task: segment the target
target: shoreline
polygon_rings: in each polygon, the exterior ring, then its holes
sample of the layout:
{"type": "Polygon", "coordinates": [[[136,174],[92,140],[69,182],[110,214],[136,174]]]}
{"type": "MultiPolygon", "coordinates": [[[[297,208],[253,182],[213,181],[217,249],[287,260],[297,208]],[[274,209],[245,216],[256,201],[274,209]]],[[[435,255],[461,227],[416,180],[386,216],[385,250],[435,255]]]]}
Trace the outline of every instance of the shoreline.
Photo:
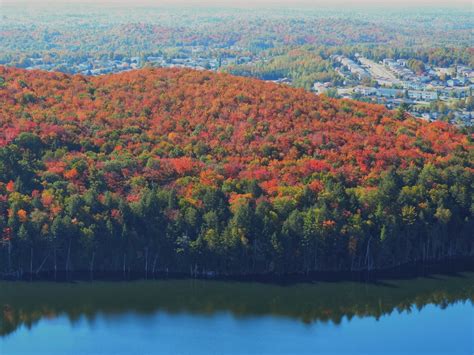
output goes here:
{"type": "Polygon", "coordinates": [[[384,269],[352,271],[320,271],[305,273],[295,273],[229,274],[220,274],[216,272],[210,272],[191,275],[190,273],[161,270],[152,274],[145,275],[144,271],[127,271],[124,275],[123,271],[97,271],[93,272],[81,270],[67,272],[63,271],[47,271],[31,274],[27,272],[0,273],[0,281],[20,281],[39,282],[43,281],[62,282],[94,282],[98,281],[115,282],[150,281],[182,279],[245,282],[259,282],[264,283],[287,284],[302,282],[342,282],[347,281],[376,283],[382,280],[389,280],[412,279],[420,277],[429,277],[435,275],[454,275],[464,272],[474,272],[474,263],[471,257],[458,259],[427,263],[412,263],[384,269]]]}

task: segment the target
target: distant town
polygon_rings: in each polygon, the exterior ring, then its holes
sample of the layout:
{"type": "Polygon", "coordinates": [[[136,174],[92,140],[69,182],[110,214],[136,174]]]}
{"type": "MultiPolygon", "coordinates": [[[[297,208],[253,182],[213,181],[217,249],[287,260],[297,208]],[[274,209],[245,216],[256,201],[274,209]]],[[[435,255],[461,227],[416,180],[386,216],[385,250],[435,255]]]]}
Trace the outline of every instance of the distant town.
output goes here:
{"type": "Polygon", "coordinates": [[[314,82],[313,90],[319,94],[331,92],[339,97],[355,99],[383,104],[390,108],[405,107],[409,113],[416,117],[428,120],[437,120],[444,114],[447,120],[454,124],[470,126],[474,123],[474,101],[472,96],[474,87],[474,69],[466,66],[455,66],[447,68],[432,67],[420,62],[422,69],[417,73],[408,67],[409,59],[403,59],[393,60],[389,58],[384,59],[380,62],[373,61],[356,54],[354,59],[338,55],[331,57],[337,71],[344,79],[343,85],[335,87],[331,82],[314,82]]]}
{"type": "MultiPolygon", "coordinates": [[[[220,55],[211,55],[212,48],[204,46],[192,46],[181,50],[173,55],[156,54],[150,55],[124,56],[119,54],[115,54],[111,56],[93,57],[81,57],[62,59],[52,57],[44,58],[40,56],[27,58],[22,61],[20,66],[30,70],[37,69],[51,71],[62,71],[70,73],[77,73],[85,75],[98,75],[122,72],[149,66],[168,67],[168,68],[179,67],[193,68],[199,70],[211,70],[215,71],[222,67],[232,64],[240,64],[252,62],[252,57],[235,55],[229,54],[224,56],[220,55]]],[[[230,47],[229,51],[239,52],[242,49],[230,47]]]]}

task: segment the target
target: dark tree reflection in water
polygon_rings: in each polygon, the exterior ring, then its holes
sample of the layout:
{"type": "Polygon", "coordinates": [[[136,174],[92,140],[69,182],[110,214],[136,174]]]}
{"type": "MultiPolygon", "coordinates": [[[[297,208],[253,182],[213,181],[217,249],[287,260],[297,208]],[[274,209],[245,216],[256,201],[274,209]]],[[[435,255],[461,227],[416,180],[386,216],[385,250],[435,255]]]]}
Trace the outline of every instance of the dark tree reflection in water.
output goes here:
{"type": "Polygon", "coordinates": [[[460,301],[474,303],[474,273],[463,273],[455,276],[437,276],[407,280],[388,281],[376,284],[368,283],[343,282],[282,285],[255,283],[194,280],[175,280],[122,282],[60,283],[38,282],[31,283],[19,282],[0,282],[0,336],[5,336],[13,332],[20,326],[32,327],[43,318],[52,318],[65,315],[72,321],[85,317],[92,320],[98,315],[112,316],[131,313],[146,316],[161,312],[172,314],[212,315],[221,312],[227,312],[236,317],[255,317],[272,316],[292,318],[305,323],[328,322],[339,324],[346,317],[349,321],[354,317],[371,317],[377,319],[384,315],[389,315],[393,312],[409,312],[422,309],[430,304],[443,308],[460,301]]]}

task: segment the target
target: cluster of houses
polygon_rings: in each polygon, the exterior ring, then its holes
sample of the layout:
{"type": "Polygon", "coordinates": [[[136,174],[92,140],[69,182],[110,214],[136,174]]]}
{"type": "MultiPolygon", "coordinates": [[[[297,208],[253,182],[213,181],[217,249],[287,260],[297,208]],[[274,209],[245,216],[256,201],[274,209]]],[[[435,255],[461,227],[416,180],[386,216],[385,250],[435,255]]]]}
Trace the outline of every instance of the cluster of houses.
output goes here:
{"type": "Polygon", "coordinates": [[[443,87],[437,88],[432,86],[431,90],[422,90],[387,88],[379,88],[371,87],[357,86],[353,88],[353,92],[365,96],[371,96],[382,97],[390,99],[398,98],[403,99],[410,99],[414,101],[421,101],[425,102],[434,101],[442,99],[459,98],[465,98],[471,95],[472,91],[474,91],[474,87],[463,87],[459,88],[443,87]]]}
{"type": "Polygon", "coordinates": [[[42,58],[28,58],[29,65],[25,69],[32,70],[42,70],[53,71],[57,70],[62,71],[64,70],[70,73],[78,73],[86,75],[98,75],[126,71],[139,68],[141,65],[139,57],[131,57],[129,58],[124,58],[119,60],[113,59],[102,59],[88,58],[80,62],[56,61],[52,62],[46,61],[42,58]]]}
{"type": "MultiPolygon", "coordinates": [[[[358,86],[354,88],[354,92],[367,96],[376,96],[390,98],[406,98],[419,101],[432,101],[446,98],[464,98],[471,95],[474,88],[474,70],[466,66],[460,66],[456,68],[433,68],[426,65],[426,71],[422,75],[418,75],[408,68],[408,59],[401,59],[395,60],[387,58],[380,62],[387,74],[382,81],[383,87],[362,87],[358,86]],[[441,80],[441,76],[448,79],[441,80]],[[442,76],[443,73],[448,75],[442,76]]],[[[378,82],[378,77],[371,74],[371,70],[365,65],[360,65],[356,61],[341,55],[332,56],[333,61],[338,63],[349,71],[352,75],[350,79],[358,78],[359,83],[351,81],[347,86],[360,85],[360,81],[369,78],[373,79],[378,82]]],[[[356,54],[355,59],[363,64],[370,61],[356,54]]],[[[322,83],[316,83],[315,89],[319,90],[322,83]]]]}
{"type": "Polygon", "coordinates": [[[125,57],[118,59],[112,59],[106,58],[100,59],[92,58],[86,58],[79,61],[66,60],[46,61],[41,58],[27,58],[25,68],[31,70],[35,69],[51,71],[55,70],[64,71],[71,73],[80,73],[86,75],[98,75],[121,72],[136,69],[148,65],[163,67],[185,67],[200,70],[216,70],[223,66],[236,63],[239,64],[252,62],[253,58],[246,56],[232,56],[218,57],[209,55],[203,50],[199,51],[196,49],[187,54],[183,53],[176,54],[176,57],[166,57],[162,55],[137,56],[125,57]]]}
{"type": "Polygon", "coordinates": [[[380,88],[370,87],[358,86],[354,88],[353,92],[360,94],[364,96],[373,96],[389,98],[406,98],[419,101],[431,101],[438,100],[439,96],[438,92],[434,91],[412,90],[399,89],[391,88],[380,88]]]}
{"type": "Polygon", "coordinates": [[[252,62],[252,58],[247,56],[236,56],[214,57],[203,56],[202,52],[191,56],[182,56],[175,58],[166,58],[163,56],[148,56],[145,61],[155,66],[166,67],[185,67],[200,70],[218,70],[220,67],[232,64],[240,64],[252,62]]]}
{"type": "Polygon", "coordinates": [[[403,81],[410,83],[410,82],[421,83],[426,83],[431,81],[432,77],[428,75],[416,75],[408,66],[408,60],[404,59],[393,60],[388,58],[382,60],[382,64],[388,68],[391,72],[395,74],[396,77],[403,81]]]}
{"type": "MultiPolygon", "coordinates": [[[[335,64],[336,69],[345,80],[343,85],[335,87],[331,82],[315,82],[312,90],[318,94],[327,93],[331,90],[336,91],[339,97],[361,99],[383,104],[392,109],[404,104],[409,104],[413,107],[422,107],[439,100],[449,102],[453,100],[466,98],[474,95],[474,70],[467,66],[459,66],[451,68],[438,68],[425,65],[425,70],[423,74],[417,74],[409,68],[407,59],[399,59],[395,60],[387,58],[377,63],[357,55],[353,59],[340,55],[336,55],[331,58],[335,64]],[[366,84],[373,82],[373,86],[366,84]]],[[[474,113],[470,111],[452,110],[450,116],[455,122],[465,125],[472,125],[474,120],[474,113]]],[[[438,119],[444,114],[436,112],[428,112],[422,110],[412,112],[415,116],[430,120],[438,119]]]]}
{"type": "MultiPolygon", "coordinates": [[[[388,108],[393,109],[404,103],[416,104],[409,112],[416,117],[431,121],[439,119],[446,114],[438,112],[433,112],[428,109],[417,109],[416,103],[424,102],[430,102],[438,100],[447,100],[446,92],[427,91],[415,90],[405,90],[389,88],[376,88],[359,86],[351,90],[345,90],[341,91],[342,96],[348,98],[354,98],[354,93],[358,94],[364,97],[373,99],[376,103],[385,104],[388,108]]],[[[474,112],[467,110],[449,110],[453,113],[450,116],[453,123],[468,126],[474,125],[474,112]]]]}
{"type": "Polygon", "coordinates": [[[369,79],[370,77],[369,73],[360,65],[351,59],[346,57],[342,55],[336,55],[331,58],[336,62],[341,64],[341,65],[349,70],[353,76],[354,76],[359,79],[357,80],[369,79]]]}

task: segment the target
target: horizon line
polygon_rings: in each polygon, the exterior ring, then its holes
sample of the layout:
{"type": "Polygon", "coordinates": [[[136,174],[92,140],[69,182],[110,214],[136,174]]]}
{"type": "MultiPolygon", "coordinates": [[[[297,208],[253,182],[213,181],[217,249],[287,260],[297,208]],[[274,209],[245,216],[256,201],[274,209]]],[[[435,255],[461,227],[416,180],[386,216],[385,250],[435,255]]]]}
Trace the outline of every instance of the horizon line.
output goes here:
{"type": "Polygon", "coordinates": [[[271,6],[288,8],[309,7],[316,6],[330,8],[334,8],[339,6],[356,7],[385,8],[403,8],[407,7],[414,8],[418,7],[445,8],[471,7],[471,12],[474,8],[472,0],[392,0],[388,1],[368,0],[261,0],[243,0],[236,2],[229,0],[122,0],[4,0],[0,2],[0,7],[4,5],[12,6],[20,4],[37,5],[53,4],[64,5],[90,5],[125,6],[139,7],[146,6],[152,7],[169,6],[193,6],[204,7],[253,8],[261,6],[271,6]]]}

